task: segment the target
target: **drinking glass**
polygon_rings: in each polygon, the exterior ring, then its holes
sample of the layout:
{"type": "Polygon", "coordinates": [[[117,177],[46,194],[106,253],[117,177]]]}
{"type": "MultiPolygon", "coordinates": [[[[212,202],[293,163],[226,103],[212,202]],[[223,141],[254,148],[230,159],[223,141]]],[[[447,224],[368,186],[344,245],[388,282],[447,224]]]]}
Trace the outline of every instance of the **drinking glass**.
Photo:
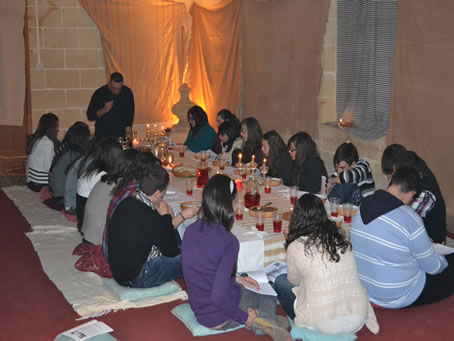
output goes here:
{"type": "Polygon", "coordinates": [[[353,205],[350,203],[345,203],[343,204],[343,208],[344,222],[347,223],[351,223],[352,217],[352,211],[353,205]]]}
{"type": "Polygon", "coordinates": [[[331,216],[334,217],[338,217],[338,210],[340,203],[340,198],[334,197],[333,197],[329,199],[330,205],[331,216]]]}
{"type": "Polygon", "coordinates": [[[266,178],[265,176],[264,183],[264,191],[265,193],[269,193],[271,192],[271,188],[272,178],[267,176],[266,178]]]}
{"type": "Polygon", "coordinates": [[[240,198],[238,198],[235,202],[235,214],[236,220],[243,220],[244,208],[244,201],[240,198]]]}
{"type": "Polygon", "coordinates": [[[189,178],[185,178],[185,185],[186,195],[191,196],[193,193],[193,178],[191,177],[187,177],[189,178]]]}
{"type": "Polygon", "coordinates": [[[273,231],[276,233],[280,233],[282,230],[282,213],[281,213],[278,211],[274,211],[273,214],[273,231]]]}
{"type": "Polygon", "coordinates": [[[291,205],[294,205],[296,202],[298,198],[298,194],[299,190],[298,186],[291,186],[289,189],[290,197],[290,201],[291,205]]]}
{"type": "Polygon", "coordinates": [[[265,212],[261,211],[257,211],[255,215],[256,225],[257,230],[262,231],[264,231],[264,224],[265,216],[265,212]]]}

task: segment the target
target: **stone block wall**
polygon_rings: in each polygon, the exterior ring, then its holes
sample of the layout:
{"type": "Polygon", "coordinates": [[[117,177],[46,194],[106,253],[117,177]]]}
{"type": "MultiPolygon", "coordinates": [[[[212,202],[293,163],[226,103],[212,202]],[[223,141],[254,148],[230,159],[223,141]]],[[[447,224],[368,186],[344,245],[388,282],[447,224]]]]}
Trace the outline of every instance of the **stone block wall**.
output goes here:
{"type": "Polygon", "coordinates": [[[106,83],[106,74],[100,39],[99,32],[92,20],[80,5],[78,0],[31,0],[27,1],[28,9],[28,23],[32,113],[32,130],[35,130],[40,116],[46,112],[53,112],[60,118],[60,137],[64,134],[68,127],[78,120],[82,120],[93,126],[86,118],[86,110],[91,96],[95,89],[106,83]],[[41,62],[38,66],[38,44],[41,62]],[[38,26],[35,19],[36,10],[38,11],[38,26]],[[37,41],[37,30],[39,34],[39,45],[37,41]]]}

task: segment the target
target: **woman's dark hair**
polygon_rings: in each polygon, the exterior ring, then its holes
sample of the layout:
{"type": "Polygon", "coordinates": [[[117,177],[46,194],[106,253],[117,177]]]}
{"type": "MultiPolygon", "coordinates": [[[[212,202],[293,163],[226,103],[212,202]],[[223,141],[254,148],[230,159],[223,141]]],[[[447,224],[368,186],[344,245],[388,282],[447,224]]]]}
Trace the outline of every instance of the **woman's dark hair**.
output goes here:
{"type": "Polygon", "coordinates": [[[200,130],[204,125],[208,124],[208,119],[207,115],[203,109],[199,106],[193,106],[188,110],[187,114],[188,122],[190,114],[192,118],[195,122],[195,126],[190,128],[192,140],[194,140],[197,136],[200,130]]]}
{"type": "Polygon", "coordinates": [[[99,145],[99,148],[95,148],[95,152],[93,155],[93,159],[92,161],[83,172],[83,176],[90,177],[97,173],[104,171],[108,174],[114,170],[117,158],[119,157],[122,152],[122,147],[120,143],[116,140],[111,137],[107,137],[94,144],[99,145]]]}
{"type": "Polygon", "coordinates": [[[345,161],[348,165],[352,166],[353,162],[358,162],[359,158],[359,155],[357,149],[353,144],[349,142],[344,142],[346,143],[343,143],[337,148],[333,158],[333,163],[335,168],[340,162],[345,161]]]}
{"type": "Polygon", "coordinates": [[[222,225],[229,231],[230,231],[233,225],[235,217],[234,213],[233,202],[237,192],[235,183],[226,175],[217,174],[210,178],[203,190],[202,195],[202,201],[200,213],[200,216],[203,221],[215,223],[222,225]]]}
{"type": "Polygon", "coordinates": [[[406,151],[405,147],[399,144],[392,144],[388,146],[384,150],[381,161],[381,166],[382,170],[385,175],[389,175],[393,173],[393,167],[396,156],[398,153],[406,151]]]}
{"type": "Polygon", "coordinates": [[[71,162],[67,167],[65,171],[65,175],[67,175],[71,167],[80,159],[80,164],[77,173],[77,178],[79,178],[87,167],[93,160],[95,158],[100,154],[102,149],[101,146],[101,141],[105,138],[103,137],[95,136],[90,140],[88,149],[86,153],[82,154],[71,162]]]}
{"type": "Polygon", "coordinates": [[[312,255],[313,247],[320,253],[327,254],[330,261],[339,262],[340,259],[339,250],[343,255],[347,250],[352,248],[350,243],[345,236],[336,226],[335,222],[329,220],[322,200],[315,195],[311,194],[305,194],[298,199],[295,205],[289,226],[289,232],[287,240],[285,244],[286,249],[293,242],[300,242],[304,243],[305,254],[312,255]],[[303,236],[308,238],[305,241],[297,239],[303,236]]]}
{"type": "Polygon", "coordinates": [[[226,109],[221,109],[217,114],[217,116],[220,116],[223,120],[224,121],[238,121],[238,119],[236,117],[230,110],[226,109]]]}
{"type": "Polygon", "coordinates": [[[72,163],[83,155],[88,151],[90,144],[90,131],[88,126],[85,122],[77,121],[68,130],[62,142],[63,148],[61,152],[56,154],[52,163],[56,164],[61,157],[67,153],[71,153],[71,163],[72,163]]]}
{"type": "Polygon", "coordinates": [[[113,171],[102,176],[101,181],[108,184],[117,183],[119,179],[125,176],[129,178],[128,174],[130,173],[134,166],[136,158],[139,153],[137,149],[132,148],[123,150],[117,159],[114,167],[113,171]]]}
{"type": "Polygon", "coordinates": [[[300,132],[293,135],[289,140],[287,146],[289,149],[291,143],[294,143],[296,148],[296,154],[294,166],[292,170],[291,179],[291,185],[299,185],[301,179],[303,175],[302,171],[304,162],[309,159],[315,159],[320,160],[323,164],[323,160],[321,160],[316,144],[308,133],[304,132],[300,132]]]}
{"type": "Polygon", "coordinates": [[[284,141],[279,134],[275,130],[271,130],[263,135],[263,139],[267,141],[269,146],[269,153],[267,159],[268,160],[267,164],[269,168],[268,174],[279,174],[279,165],[280,155],[287,152],[287,148],[284,141]]]}
{"type": "Polygon", "coordinates": [[[39,121],[38,126],[31,138],[30,142],[27,148],[27,152],[28,156],[31,153],[34,146],[43,136],[47,136],[54,144],[54,151],[58,147],[59,143],[57,136],[57,126],[59,119],[55,114],[51,113],[46,113],[41,116],[39,121]]]}
{"type": "Polygon", "coordinates": [[[239,131],[239,126],[234,123],[235,122],[229,121],[224,121],[219,127],[218,131],[220,135],[224,135],[228,136],[229,139],[227,143],[222,143],[222,145],[226,148],[225,151],[228,152],[230,151],[236,138],[240,136],[239,131]]]}
{"type": "Polygon", "coordinates": [[[263,157],[261,150],[262,134],[262,130],[259,123],[256,119],[252,117],[248,117],[241,121],[241,128],[243,125],[246,127],[248,136],[246,142],[243,142],[242,148],[243,156],[243,161],[248,162],[250,161],[252,155],[255,154],[257,163],[261,164],[263,157]]]}

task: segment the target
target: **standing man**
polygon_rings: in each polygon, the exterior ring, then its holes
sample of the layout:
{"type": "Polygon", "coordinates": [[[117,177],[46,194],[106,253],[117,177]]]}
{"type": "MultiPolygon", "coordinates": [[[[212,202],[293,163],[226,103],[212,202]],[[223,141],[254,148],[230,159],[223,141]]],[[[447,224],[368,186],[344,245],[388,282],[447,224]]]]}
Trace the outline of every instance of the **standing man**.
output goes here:
{"type": "Polygon", "coordinates": [[[96,121],[95,126],[95,135],[105,137],[126,137],[131,138],[132,132],[132,124],[134,117],[134,97],[131,89],[123,84],[123,76],[117,72],[111,74],[109,82],[95,91],[91,99],[87,112],[87,117],[89,121],[96,121]]]}

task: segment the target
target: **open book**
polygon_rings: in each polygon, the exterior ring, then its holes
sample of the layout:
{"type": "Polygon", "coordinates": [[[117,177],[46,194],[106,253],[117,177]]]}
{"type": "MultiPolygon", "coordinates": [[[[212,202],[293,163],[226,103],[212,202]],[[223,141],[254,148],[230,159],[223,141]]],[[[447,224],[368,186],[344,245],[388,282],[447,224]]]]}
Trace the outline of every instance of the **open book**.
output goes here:
{"type": "Polygon", "coordinates": [[[104,323],[96,320],[92,320],[88,322],[71,329],[60,334],[73,338],[72,339],[79,341],[83,341],[95,336],[111,332],[114,330],[104,323]]]}
{"type": "Polygon", "coordinates": [[[271,285],[268,280],[268,278],[264,271],[251,271],[247,273],[249,277],[253,278],[257,281],[259,286],[259,291],[254,288],[249,287],[245,286],[245,288],[249,290],[260,294],[273,296],[277,296],[277,294],[271,285]]]}
{"type": "Polygon", "coordinates": [[[287,266],[285,262],[279,261],[275,261],[267,266],[264,270],[268,278],[268,280],[274,283],[275,280],[279,275],[288,273],[287,272],[287,266]]]}

